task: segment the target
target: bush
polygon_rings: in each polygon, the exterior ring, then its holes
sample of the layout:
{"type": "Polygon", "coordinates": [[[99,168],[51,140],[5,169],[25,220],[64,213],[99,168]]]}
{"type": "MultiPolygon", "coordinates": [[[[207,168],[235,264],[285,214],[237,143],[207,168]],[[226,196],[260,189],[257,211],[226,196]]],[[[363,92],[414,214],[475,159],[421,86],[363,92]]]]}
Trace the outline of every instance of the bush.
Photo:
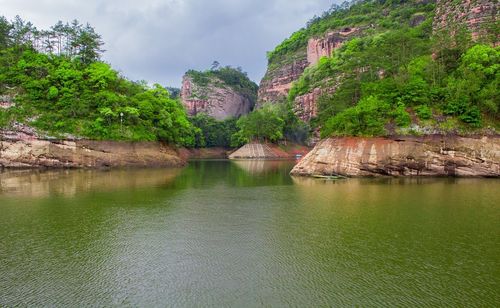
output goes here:
{"type": "Polygon", "coordinates": [[[322,137],[335,136],[370,136],[385,135],[385,130],[386,118],[389,112],[390,108],[389,104],[373,96],[371,96],[361,100],[355,107],[351,107],[329,119],[321,133],[322,137]]]}
{"type": "Polygon", "coordinates": [[[1,108],[0,109],[0,128],[5,128],[9,126],[11,121],[11,115],[5,110],[1,108]]]}
{"type": "Polygon", "coordinates": [[[432,115],[432,109],[426,105],[420,105],[416,107],[415,106],[415,110],[417,115],[420,119],[425,120],[431,119],[432,115]]]}
{"type": "Polygon", "coordinates": [[[400,127],[406,127],[410,125],[411,123],[411,118],[409,114],[406,110],[405,104],[399,103],[397,107],[390,113],[392,117],[393,117],[396,124],[400,127]]]}
{"type": "Polygon", "coordinates": [[[240,129],[234,139],[241,140],[248,140],[269,141],[274,142],[283,138],[283,130],[286,122],[279,116],[275,107],[268,105],[256,110],[241,118],[237,122],[237,127],[240,129]]]}

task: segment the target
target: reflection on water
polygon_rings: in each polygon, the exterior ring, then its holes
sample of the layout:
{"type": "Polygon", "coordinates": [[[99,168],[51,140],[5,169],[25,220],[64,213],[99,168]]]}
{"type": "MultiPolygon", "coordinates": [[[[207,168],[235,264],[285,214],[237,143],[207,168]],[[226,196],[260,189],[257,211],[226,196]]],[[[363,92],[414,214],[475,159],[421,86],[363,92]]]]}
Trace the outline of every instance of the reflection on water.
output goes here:
{"type": "Polygon", "coordinates": [[[354,179],[328,181],[319,179],[291,178],[288,174],[293,162],[214,161],[194,161],[185,169],[93,171],[8,172],[0,175],[0,306],[356,306],[495,306],[499,302],[500,268],[500,223],[499,181],[494,179],[354,179]]]}
{"type": "Polygon", "coordinates": [[[93,191],[106,191],[142,187],[148,187],[164,185],[172,182],[182,169],[151,169],[149,170],[131,169],[129,170],[113,170],[109,171],[87,170],[21,170],[0,172],[0,194],[7,195],[21,195],[35,197],[48,197],[52,195],[73,196],[79,193],[93,191]]]}
{"type": "Polygon", "coordinates": [[[251,175],[266,174],[274,173],[282,171],[288,171],[287,167],[293,164],[293,161],[275,160],[232,160],[231,162],[246,172],[251,175]]]}

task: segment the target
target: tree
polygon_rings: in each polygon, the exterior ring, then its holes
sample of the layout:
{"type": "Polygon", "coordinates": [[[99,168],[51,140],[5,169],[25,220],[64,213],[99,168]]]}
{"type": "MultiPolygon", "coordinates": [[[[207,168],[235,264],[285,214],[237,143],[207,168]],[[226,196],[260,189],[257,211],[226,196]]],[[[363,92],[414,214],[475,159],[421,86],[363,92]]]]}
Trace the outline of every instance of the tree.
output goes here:
{"type": "Polygon", "coordinates": [[[4,16],[0,16],[0,50],[3,49],[7,48],[11,43],[11,39],[10,32],[11,31],[13,27],[4,16]]]}
{"type": "Polygon", "coordinates": [[[493,48],[487,45],[475,45],[463,54],[458,68],[455,73],[448,79],[447,92],[447,102],[445,108],[445,112],[452,115],[456,115],[463,121],[474,126],[481,126],[481,111],[494,117],[499,118],[500,102],[498,95],[498,89],[500,82],[500,47],[493,48]]]}
{"type": "Polygon", "coordinates": [[[100,59],[100,55],[104,50],[100,49],[104,43],[103,42],[100,35],[95,32],[94,28],[87,23],[84,27],[79,27],[77,32],[76,37],[72,44],[76,51],[76,55],[80,60],[83,64],[89,64],[96,61],[100,59]]]}
{"type": "Polygon", "coordinates": [[[166,88],[170,94],[170,98],[175,99],[179,98],[180,94],[180,88],[174,87],[166,87],[166,88]]]}
{"type": "Polygon", "coordinates": [[[190,118],[190,121],[194,127],[199,129],[199,133],[196,137],[196,147],[231,147],[231,136],[238,131],[236,124],[237,119],[231,118],[221,121],[219,121],[203,113],[200,113],[190,118]]]}
{"type": "Polygon", "coordinates": [[[215,70],[219,69],[220,65],[220,63],[219,62],[215,60],[212,64],[210,69],[211,71],[215,71],[215,70]]]}
{"type": "Polygon", "coordinates": [[[283,137],[283,132],[285,121],[279,116],[277,112],[272,106],[268,105],[256,110],[241,118],[237,122],[237,126],[239,130],[237,134],[237,138],[243,138],[247,140],[269,141],[273,142],[277,141],[283,137]]]}

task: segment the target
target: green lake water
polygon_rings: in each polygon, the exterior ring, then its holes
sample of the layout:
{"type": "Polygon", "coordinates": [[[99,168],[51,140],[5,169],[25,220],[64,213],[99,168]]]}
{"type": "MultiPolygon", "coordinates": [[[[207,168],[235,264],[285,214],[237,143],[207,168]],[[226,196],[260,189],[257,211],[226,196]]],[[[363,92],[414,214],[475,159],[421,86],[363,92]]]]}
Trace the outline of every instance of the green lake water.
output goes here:
{"type": "Polygon", "coordinates": [[[288,175],[293,163],[253,161],[197,161],[182,169],[95,171],[8,171],[0,174],[0,307],[21,306],[79,307],[84,306],[180,306],[184,307],[299,306],[303,307],[342,306],[406,306],[495,307],[500,305],[500,179],[351,179],[335,181],[293,178],[288,175]]]}

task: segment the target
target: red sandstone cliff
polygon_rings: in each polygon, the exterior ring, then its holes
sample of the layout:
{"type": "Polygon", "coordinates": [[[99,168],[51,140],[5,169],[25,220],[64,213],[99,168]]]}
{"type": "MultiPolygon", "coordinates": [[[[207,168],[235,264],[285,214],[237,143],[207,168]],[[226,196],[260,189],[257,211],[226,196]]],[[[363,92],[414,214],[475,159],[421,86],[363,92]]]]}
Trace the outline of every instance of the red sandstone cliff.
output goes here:
{"type": "MultiPolygon", "coordinates": [[[[339,48],[344,42],[361,33],[363,29],[355,27],[346,27],[338,30],[331,31],[320,37],[310,38],[307,45],[304,49],[297,52],[292,56],[288,55],[286,57],[291,59],[282,58],[277,60],[269,66],[265,76],[261,82],[258,95],[258,107],[265,103],[277,103],[285,100],[294,81],[298,80],[306,68],[310,66],[316,65],[321,57],[331,57],[335,49],[339,48]]],[[[295,108],[299,113],[299,117],[306,121],[316,115],[316,103],[320,93],[316,91],[296,99],[295,108]]]]}
{"type": "Polygon", "coordinates": [[[276,63],[268,68],[267,72],[260,85],[259,92],[258,101],[259,105],[268,102],[275,103],[286,98],[293,82],[299,78],[307,67],[317,64],[320,58],[324,56],[328,57],[332,56],[334,50],[340,47],[342,43],[361,32],[360,28],[351,28],[347,27],[340,30],[328,32],[324,37],[310,38],[307,47],[303,50],[299,51],[292,56],[293,60],[282,59],[278,59],[276,63]]]}
{"type": "Polygon", "coordinates": [[[300,51],[292,58],[294,59],[288,61],[284,59],[272,67],[269,67],[259,86],[258,99],[257,105],[260,106],[265,103],[276,103],[285,100],[291,87],[293,82],[297,80],[302,74],[309,64],[307,60],[307,53],[304,51],[300,51]]]}
{"type": "Polygon", "coordinates": [[[237,117],[249,113],[252,109],[254,104],[251,99],[239,93],[216,78],[212,78],[207,85],[200,85],[195,83],[190,75],[185,75],[183,79],[180,97],[183,104],[188,112],[188,114],[192,116],[200,113],[204,113],[218,120],[223,120],[230,117],[237,117]]]}
{"type": "MultiPolygon", "coordinates": [[[[286,99],[293,82],[300,78],[306,68],[316,64],[322,56],[330,57],[336,49],[340,47],[346,41],[356,36],[361,35],[366,28],[362,27],[346,27],[327,33],[323,36],[310,38],[306,47],[292,54],[284,55],[270,63],[267,72],[260,85],[258,100],[258,105],[268,102],[277,103],[286,99]]],[[[434,21],[434,30],[436,34],[440,32],[446,36],[453,35],[461,25],[465,25],[471,32],[474,39],[483,39],[497,45],[499,36],[496,18],[498,7],[497,1],[487,0],[436,0],[436,7],[434,21]]],[[[301,119],[307,122],[317,114],[317,106],[319,98],[326,93],[333,94],[340,81],[338,76],[332,76],[331,81],[315,87],[313,91],[297,97],[294,103],[294,110],[301,119]]],[[[425,20],[425,15],[415,14],[410,21],[410,26],[416,26],[425,20]]],[[[365,27],[376,27],[376,24],[365,27]]],[[[382,71],[379,76],[384,76],[382,71]]]]}

